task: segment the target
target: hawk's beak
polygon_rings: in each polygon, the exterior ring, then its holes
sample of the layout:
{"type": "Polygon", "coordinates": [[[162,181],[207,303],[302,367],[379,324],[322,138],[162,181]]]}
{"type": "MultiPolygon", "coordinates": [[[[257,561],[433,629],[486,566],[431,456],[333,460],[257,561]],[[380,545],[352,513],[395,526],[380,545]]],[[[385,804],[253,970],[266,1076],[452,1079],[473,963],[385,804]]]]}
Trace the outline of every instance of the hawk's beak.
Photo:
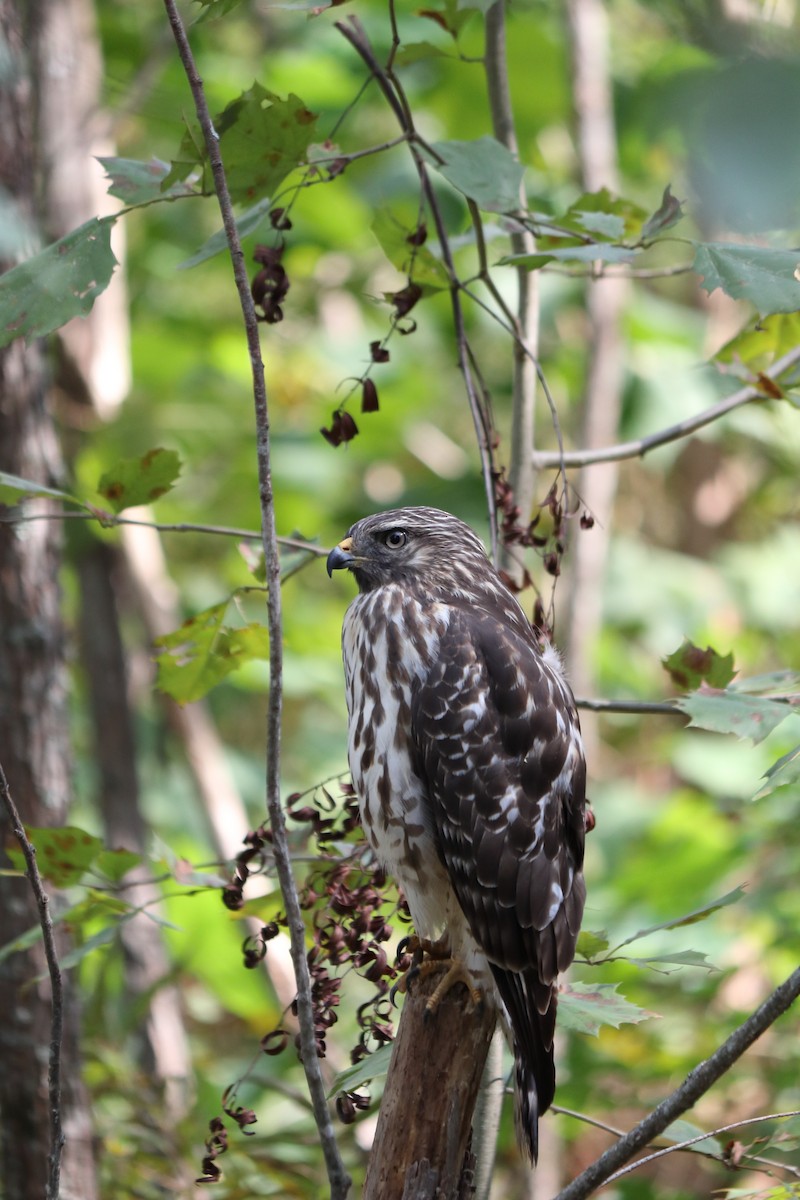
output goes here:
{"type": "Polygon", "coordinates": [[[350,568],[354,561],[354,557],[351,552],[352,548],[352,537],[347,537],[340,542],[330,553],[327,558],[326,563],[327,570],[329,577],[332,577],[332,572],[336,569],[350,568]]]}

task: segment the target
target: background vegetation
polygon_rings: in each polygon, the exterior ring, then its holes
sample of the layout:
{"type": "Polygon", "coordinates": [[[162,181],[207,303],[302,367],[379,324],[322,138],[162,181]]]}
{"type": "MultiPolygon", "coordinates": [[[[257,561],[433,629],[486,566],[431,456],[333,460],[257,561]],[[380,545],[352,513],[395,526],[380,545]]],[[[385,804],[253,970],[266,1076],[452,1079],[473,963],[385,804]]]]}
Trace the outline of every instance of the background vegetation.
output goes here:
{"type": "MultiPolygon", "coordinates": [[[[800,647],[797,380],[792,363],[776,385],[765,374],[800,345],[793,246],[800,226],[799,37],[793,4],[610,3],[606,7],[614,137],[602,180],[594,183],[580,136],[588,115],[576,90],[581,5],[524,0],[508,9],[508,73],[529,208],[547,261],[540,265],[539,359],[567,450],[587,444],[591,371],[605,308],[612,313],[619,379],[599,402],[611,407],[606,444],[632,442],[694,416],[750,383],[759,395],[696,433],[619,463],[569,471],[568,518],[559,530],[547,495],[560,485],[553,415],[539,387],[535,447],[543,460],[528,521],[539,513],[547,544],[528,553],[524,605],[550,607],[579,695],[616,701],[622,712],[585,713],[595,827],[588,842],[588,934],[572,976],[592,994],[587,1007],[563,1005],[557,1112],[542,1123],[547,1159],[535,1195],[552,1194],[609,1144],[605,1128],[626,1129],[716,1047],[799,962],[797,676],[800,647]],[[688,691],[695,729],[674,711],[637,712],[637,703],[665,704],[688,691]],[[592,538],[602,544],[583,596],[573,584],[592,538]],[[715,654],[661,664],[686,640],[715,654]],[[608,951],[653,925],[660,929],[616,955],[608,951]],[[602,1021],[601,1002],[612,1005],[598,1038],[576,1027],[602,1021]],[[732,654],[739,692],[720,660],[732,654]],[[614,986],[636,1009],[613,1005],[614,986]]],[[[219,890],[245,831],[263,823],[266,663],[258,537],[260,518],[250,375],[228,255],[197,254],[221,227],[216,204],[199,197],[197,135],[189,90],[160,5],[100,0],[95,15],[104,64],[100,125],[112,194],[135,207],[113,231],[122,265],[98,305],[116,305],[111,347],[82,400],[68,386],[74,347],[54,354],[56,415],[68,468],[57,486],[84,502],[150,522],[254,531],[256,538],[182,529],[143,543],[98,521],[67,520],[63,591],[69,637],[73,794],[69,825],[138,854],[139,894],[119,878],[135,861],[88,850],[86,868],[60,875],[74,948],[61,962],[78,981],[83,1015],[81,1042],[104,1197],[190,1195],[225,1088],[243,1081],[226,1103],[250,1136],[229,1118],[218,1198],[323,1194],[324,1169],[296,1055],[260,1040],[292,1023],[281,938],[245,969],[241,943],[284,909],[271,872],[244,887],[245,909],[223,907],[219,890]],[[100,745],[92,647],[102,620],[83,563],[105,553],[122,633],[142,826],[133,842],[109,816],[111,783],[100,745]],[[142,514],[126,506],[173,482],[177,459],[163,456],[142,490],[142,457],[158,446],[180,456],[180,478],[142,514]],[[145,924],[161,943],[132,977],[131,929],[145,924]],[[142,1051],[162,996],[172,996],[171,1021],[142,1051]],[[216,606],[165,646],[153,640],[216,606]],[[120,482],[119,462],[134,459],[132,483],[120,482]]],[[[490,538],[480,453],[460,371],[440,247],[406,143],[358,156],[399,138],[397,119],[337,24],[351,8],[205,0],[184,12],[212,114],[218,114],[256,83],[278,98],[296,97],[308,135],[266,179],[254,180],[254,144],[234,122],[217,126],[244,237],[248,274],[256,276],[255,244],[279,247],[290,288],[279,301],[283,319],[261,327],[268,388],[275,515],[278,534],[327,549],[364,513],[401,504],[449,508],[490,538]],[[335,447],[328,436],[343,405],[359,434],[335,447]],[[410,266],[424,294],[408,315],[398,313],[410,266]],[[368,368],[380,406],[362,414],[362,378],[368,368]],[[318,170],[291,169],[310,146],[318,170]],[[408,250],[423,218],[429,241],[408,250]]],[[[283,545],[283,794],[341,809],[347,757],[338,631],[352,581],[327,577],[315,552],[283,545]]],[[[483,64],[485,4],[449,1],[425,11],[397,5],[394,67],[426,143],[470,142],[493,132],[483,64]]],[[[799,1195],[798,1121],[764,1121],[659,1160],[613,1185],[618,1196],[799,1195]]],[[[761,1115],[800,1109],[797,1021],[789,1013],[698,1106],[673,1141],[761,1115]]],[[[513,343],[497,322],[498,300],[475,282],[484,307],[464,298],[466,331],[500,435],[494,461],[509,462],[513,343]]],[[[346,971],[323,1062],[330,1087],[360,1039],[357,1008],[375,993],[367,962],[346,971]]],[[[436,194],[463,281],[481,268],[467,198],[483,159],[462,191],[437,175],[436,194]]],[[[515,1147],[509,1105],[501,1125],[492,1196],[535,1194],[515,1147]]],[[[336,1132],[358,1188],[383,1081],[376,1079],[370,1108],[336,1132]]],[[[393,47],[388,6],[363,0],[354,8],[382,64],[393,47]]],[[[481,204],[489,264],[510,253],[506,205],[481,204]]],[[[301,819],[289,825],[301,885],[320,852],[301,819]]],[[[515,270],[491,267],[498,294],[515,309],[515,270]]]]}

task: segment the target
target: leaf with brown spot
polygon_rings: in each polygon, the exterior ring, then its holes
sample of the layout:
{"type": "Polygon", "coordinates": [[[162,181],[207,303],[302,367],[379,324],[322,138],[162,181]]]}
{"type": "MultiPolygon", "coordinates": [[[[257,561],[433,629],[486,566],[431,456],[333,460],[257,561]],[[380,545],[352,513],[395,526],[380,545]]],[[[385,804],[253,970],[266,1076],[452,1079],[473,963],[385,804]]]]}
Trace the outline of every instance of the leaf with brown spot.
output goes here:
{"type": "Polygon", "coordinates": [[[101,476],[97,490],[110,504],[116,514],[129,507],[147,503],[171,490],[181,471],[181,460],[176,452],[160,448],[148,451],[142,458],[122,460],[101,476]]]}
{"type": "Polygon", "coordinates": [[[733,678],[735,673],[733,654],[721,655],[709,645],[703,650],[692,643],[689,639],[685,639],[681,646],[672,654],[662,659],[662,664],[676,685],[686,691],[695,690],[704,681],[714,688],[725,688],[733,678]]]}

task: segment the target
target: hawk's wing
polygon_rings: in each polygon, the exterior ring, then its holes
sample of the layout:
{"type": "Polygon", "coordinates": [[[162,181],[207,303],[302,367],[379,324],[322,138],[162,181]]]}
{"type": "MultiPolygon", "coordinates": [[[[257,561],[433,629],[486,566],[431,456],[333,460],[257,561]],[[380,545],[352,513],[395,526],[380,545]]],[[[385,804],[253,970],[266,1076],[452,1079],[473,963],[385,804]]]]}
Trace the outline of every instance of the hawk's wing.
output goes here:
{"type": "Polygon", "coordinates": [[[454,889],[475,938],[489,959],[521,1052],[537,1085],[530,1102],[532,1120],[551,1103],[554,1087],[552,1040],[555,1021],[555,977],[572,962],[585,898],[581,869],[583,860],[585,770],[577,716],[568,687],[522,630],[498,622],[497,617],[481,610],[454,608],[448,629],[441,638],[438,658],[412,704],[412,732],[418,767],[428,791],[441,854],[454,889]]]}

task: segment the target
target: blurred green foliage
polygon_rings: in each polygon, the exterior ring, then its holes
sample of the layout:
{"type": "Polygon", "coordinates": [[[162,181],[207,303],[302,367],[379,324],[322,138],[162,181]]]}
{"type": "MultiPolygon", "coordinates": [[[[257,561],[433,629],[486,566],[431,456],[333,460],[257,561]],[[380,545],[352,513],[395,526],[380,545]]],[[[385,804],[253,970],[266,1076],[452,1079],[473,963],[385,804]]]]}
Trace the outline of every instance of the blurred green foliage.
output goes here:
{"type": "MultiPolygon", "coordinates": [[[[744,897],[697,925],[654,931],[636,957],[705,956],[714,969],[677,963],[576,965],[573,976],[591,987],[618,987],[631,1003],[661,1018],[563,1037],[557,1104],[625,1129],[707,1055],[797,962],[800,949],[798,719],[792,714],[756,746],[663,716],[601,716],[589,787],[598,826],[589,839],[586,930],[603,931],[613,947],[646,926],[668,924],[742,886],[744,897]],[[786,770],[759,801],[764,775],[784,755],[786,770]]],[[[396,222],[414,230],[419,206],[416,178],[404,146],[354,160],[336,178],[302,187],[292,204],[283,263],[290,281],[282,323],[263,327],[278,532],[332,545],[366,511],[419,502],[451,509],[486,535],[485,504],[471,418],[458,372],[447,295],[430,291],[414,312],[415,332],[389,340],[390,361],[373,366],[380,411],[355,415],[360,435],[335,449],[319,436],[392,326],[389,296],[406,284],[391,242],[396,222]]],[[[800,663],[800,535],[796,522],[800,440],[792,393],[738,410],[691,438],[621,465],[603,599],[603,627],[592,654],[598,696],[657,701],[677,692],[660,663],[686,640],[733,656],[739,680],[800,663]]],[[[104,1195],[118,1199],[193,1194],[207,1126],[227,1085],[246,1074],[238,1100],[258,1115],[252,1139],[232,1130],[216,1198],[323,1195],[325,1179],[296,1057],[259,1055],[259,1039],[282,1022],[280,1004],[260,972],[243,970],[239,945],[247,933],[210,884],[182,882],[154,844],[153,869],[163,870],[171,972],[184,998],[194,1062],[191,1112],[176,1125],[132,1058],[143,998],[125,996],[114,919],[96,903],[75,922],[79,943],[111,930],[83,962],[88,1068],[100,1134],[104,1195]]],[[[657,213],[666,185],[687,203],[681,238],[641,261],[651,265],[691,265],[691,238],[755,242],[785,263],[798,226],[800,32],[759,6],[741,20],[723,5],[611,0],[612,68],[625,212],[657,213]]],[[[124,219],[134,382],[117,414],[81,437],[70,492],[88,501],[118,463],[161,446],[180,455],[184,472],[154,509],[158,521],[258,529],[259,509],[249,370],[229,261],[223,253],[188,266],[221,224],[214,202],[195,196],[144,207],[124,219]]],[[[240,96],[300,97],[300,111],[317,114],[314,137],[351,153],[398,137],[393,118],[334,24],[348,8],[313,13],[307,4],[205,5],[190,34],[213,112],[222,112],[240,96]]],[[[693,274],[635,280],[623,322],[627,367],[619,440],[641,437],[703,409],[797,344],[797,315],[757,321],[750,306],[703,294],[693,274]]],[[[326,578],[321,559],[312,559],[285,581],[284,792],[303,791],[347,769],[339,632],[352,581],[326,578]]],[[[532,210],[566,214],[582,195],[571,123],[572,91],[563,7],[552,0],[526,0],[509,8],[509,75],[532,210]]],[[[128,0],[97,0],[106,71],[105,103],[124,159],[178,161],[192,102],[160,9],[128,0]]],[[[423,136],[448,145],[491,133],[483,73],[481,5],[444,4],[439,18],[400,5],[398,71],[423,136]]],[[[160,844],[194,864],[214,859],[182,754],[150,697],[136,709],[141,780],[147,817],[160,844]]],[[[691,1119],[706,1129],[762,1113],[800,1107],[797,1023],[790,1013],[698,1106],[691,1119]]],[[[587,353],[583,279],[545,268],[542,273],[542,363],[568,444],[576,444],[587,353]]],[[[207,698],[255,826],[262,821],[266,665],[255,660],[221,680],[207,698]]],[[[221,618],[231,593],[256,582],[235,537],[165,532],[164,543],[186,618],[205,628],[209,609],[221,618]]],[[[719,1164],[690,1154],[670,1156],[616,1187],[631,1200],[704,1196],[741,1180],[719,1164]]],[[[467,323],[503,436],[510,421],[511,343],[481,308],[468,305],[467,323]]],[[[547,1115],[542,1138],[562,1135],[567,1176],[607,1145],[607,1136],[572,1117],[547,1115]]],[[[77,825],[98,829],[80,680],[75,690],[77,825]]],[[[370,989],[350,973],[329,1047],[330,1077],[347,1066],[357,1034],[353,1013],[370,989]]],[[[463,273],[478,267],[465,199],[439,176],[435,183],[463,273]]],[[[497,1196],[528,1195],[506,1112],[497,1164],[497,1196]]],[[[381,57],[392,45],[385,4],[362,0],[357,11],[381,57]]],[[[264,609],[250,596],[239,599],[241,621],[224,635],[237,647],[264,609]]],[[[367,1136],[342,1128],[345,1159],[360,1182],[367,1136]]],[[[755,270],[753,255],[729,246],[714,259],[719,272],[755,270]]],[[[252,275],[254,244],[276,240],[264,207],[244,240],[252,275]]],[[[509,250],[503,229],[486,221],[491,263],[509,250]]],[[[543,401],[537,435],[543,449],[557,444],[543,401]]],[[[767,1123],[736,1134],[745,1145],[778,1126],[767,1123]]],[[[272,200],[285,205],[301,175],[293,173],[272,200]]],[[[769,1188],[770,1178],[747,1172],[743,1190],[769,1188]]],[[[248,198],[244,144],[236,199],[248,198]]],[[[280,905],[272,892],[258,907],[266,922],[280,905]]],[[[501,267],[494,276],[508,299],[513,275],[501,267]]],[[[544,501],[554,473],[542,473],[537,492],[544,501]]],[[[292,844],[306,853],[305,834],[295,826],[292,844]]]]}

